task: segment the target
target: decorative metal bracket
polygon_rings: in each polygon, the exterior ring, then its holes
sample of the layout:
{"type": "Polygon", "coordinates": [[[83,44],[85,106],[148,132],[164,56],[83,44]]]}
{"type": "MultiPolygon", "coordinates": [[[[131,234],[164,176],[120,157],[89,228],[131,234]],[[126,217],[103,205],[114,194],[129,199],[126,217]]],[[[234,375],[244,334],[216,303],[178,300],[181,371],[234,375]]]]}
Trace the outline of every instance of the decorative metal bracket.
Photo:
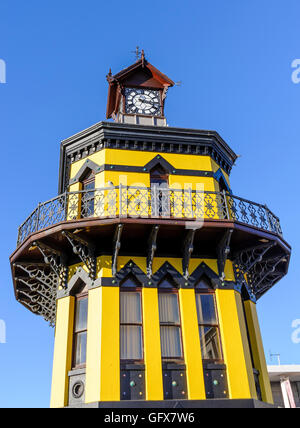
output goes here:
{"type": "Polygon", "coordinates": [[[233,231],[233,229],[228,229],[224,234],[217,248],[218,258],[218,262],[217,260],[220,280],[223,281],[225,278],[225,274],[224,272],[226,261],[230,252],[230,244],[233,231]]]}
{"type": "Polygon", "coordinates": [[[41,263],[19,262],[13,265],[15,270],[22,271],[23,275],[16,275],[15,280],[21,285],[17,287],[18,291],[18,299],[36,313],[44,317],[45,320],[49,322],[51,326],[55,326],[56,312],[56,296],[58,285],[58,276],[51,267],[50,264],[41,263]]]}
{"type": "Polygon", "coordinates": [[[282,256],[268,257],[270,258],[264,257],[268,251],[276,245],[276,241],[270,241],[270,242],[243,250],[236,254],[234,258],[233,265],[236,279],[240,284],[244,284],[248,290],[252,294],[257,298],[259,297],[274,284],[274,282],[284,275],[283,272],[276,271],[277,266],[286,258],[282,256]],[[245,275],[247,275],[247,280],[246,282],[245,275]]]}
{"type": "Polygon", "coordinates": [[[152,274],[152,270],[154,255],[157,249],[157,237],[160,226],[159,225],[155,225],[152,229],[148,240],[148,244],[147,263],[147,274],[148,278],[151,278],[152,274]]]}
{"type": "Polygon", "coordinates": [[[252,267],[256,264],[262,260],[266,252],[276,245],[276,241],[270,241],[270,242],[260,245],[252,247],[242,250],[234,255],[234,261],[245,273],[249,272],[252,267]]]}
{"type": "MultiPolygon", "coordinates": [[[[54,294],[52,288],[51,290],[45,287],[38,281],[34,279],[26,277],[17,277],[16,279],[17,281],[22,283],[23,284],[34,293],[36,302],[37,303],[41,304],[41,297],[42,297],[44,301],[44,305],[46,301],[48,308],[51,304],[50,300],[53,296],[53,293],[56,297],[56,293],[55,292],[54,294]]],[[[34,297],[33,300],[34,302],[34,297]]]]}
{"type": "Polygon", "coordinates": [[[189,229],[187,233],[184,240],[183,247],[183,260],[182,258],[183,274],[184,278],[187,279],[189,278],[189,264],[192,253],[194,249],[193,245],[194,241],[194,238],[196,229],[189,229]]]}
{"type": "Polygon", "coordinates": [[[121,237],[124,225],[122,224],[118,224],[115,233],[113,242],[113,246],[112,265],[112,276],[115,277],[117,273],[117,260],[118,254],[120,250],[121,246],[121,237]]]}
{"type": "Polygon", "coordinates": [[[62,252],[55,249],[45,244],[40,241],[35,241],[32,245],[37,247],[43,256],[45,264],[49,265],[54,272],[58,278],[58,284],[64,288],[66,288],[67,279],[68,273],[68,267],[66,262],[67,260],[66,255],[62,252]]]}
{"type": "Polygon", "coordinates": [[[83,263],[84,263],[88,270],[89,277],[94,280],[96,276],[96,264],[95,249],[95,245],[87,241],[75,234],[66,230],[61,233],[65,236],[72,247],[73,253],[78,256],[83,263]]]}
{"type": "Polygon", "coordinates": [[[276,257],[272,257],[262,261],[259,263],[248,273],[249,283],[255,293],[261,295],[274,284],[275,281],[281,278],[285,274],[281,271],[277,271],[277,266],[282,262],[286,261],[286,256],[278,256],[276,257]]]}
{"type": "Polygon", "coordinates": [[[37,281],[45,287],[49,287],[51,289],[55,287],[57,282],[57,277],[56,273],[54,273],[52,269],[50,269],[48,264],[42,263],[36,263],[34,264],[32,263],[19,262],[14,264],[14,267],[22,270],[26,274],[29,279],[33,279],[37,281]]]}

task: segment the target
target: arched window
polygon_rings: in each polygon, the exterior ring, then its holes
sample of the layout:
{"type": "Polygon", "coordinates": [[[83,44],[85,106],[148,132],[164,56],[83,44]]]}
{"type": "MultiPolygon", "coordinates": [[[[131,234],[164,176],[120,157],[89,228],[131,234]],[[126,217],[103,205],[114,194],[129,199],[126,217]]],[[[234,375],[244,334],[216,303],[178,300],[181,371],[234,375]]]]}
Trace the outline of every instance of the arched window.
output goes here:
{"type": "Polygon", "coordinates": [[[203,360],[211,362],[219,362],[223,361],[222,351],[217,310],[214,290],[212,288],[209,279],[203,276],[195,287],[198,322],[202,356],[203,360]]]}
{"type": "Polygon", "coordinates": [[[223,178],[222,176],[219,180],[219,191],[221,192],[225,191],[226,193],[228,190],[228,186],[224,179],[223,178]]]}
{"type": "Polygon", "coordinates": [[[90,217],[94,215],[94,209],[95,187],[95,175],[94,171],[90,170],[89,169],[87,173],[84,177],[81,182],[81,190],[83,191],[82,195],[81,204],[81,216],[84,217],[90,217]]]}
{"type": "Polygon", "coordinates": [[[165,185],[166,187],[168,186],[169,178],[168,172],[160,165],[155,166],[150,172],[150,178],[151,186],[154,185],[159,185],[157,186],[165,185]]]}
{"type": "Polygon", "coordinates": [[[219,186],[219,191],[221,192],[225,191],[226,192],[232,193],[231,192],[230,188],[222,171],[220,167],[217,172],[215,174],[215,178],[218,182],[219,186]]]}
{"type": "Polygon", "coordinates": [[[85,367],[86,361],[87,334],[87,325],[88,303],[88,290],[84,283],[80,289],[75,296],[75,306],[74,329],[73,368],[78,368],[85,367]]]}
{"type": "Polygon", "coordinates": [[[183,360],[183,351],[181,329],[181,324],[178,294],[178,290],[174,287],[174,283],[168,274],[158,285],[159,289],[158,297],[159,299],[159,315],[160,323],[161,351],[163,361],[178,360],[183,360]]]}
{"type": "Polygon", "coordinates": [[[150,172],[150,178],[152,198],[152,216],[170,216],[170,202],[168,186],[169,184],[169,178],[168,174],[164,169],[164,168],[159,165],[155,166],[150,172]]]}
{"type": "Polygon", "coordinates": [[[142,338],[143,334],[142,327],[142,302],[140,285],[133,276],[128,276],[123,282],[120,287],[120,354],[121,362],[132,361],[136,362],[143,360],[143,342],[142,338]]]}

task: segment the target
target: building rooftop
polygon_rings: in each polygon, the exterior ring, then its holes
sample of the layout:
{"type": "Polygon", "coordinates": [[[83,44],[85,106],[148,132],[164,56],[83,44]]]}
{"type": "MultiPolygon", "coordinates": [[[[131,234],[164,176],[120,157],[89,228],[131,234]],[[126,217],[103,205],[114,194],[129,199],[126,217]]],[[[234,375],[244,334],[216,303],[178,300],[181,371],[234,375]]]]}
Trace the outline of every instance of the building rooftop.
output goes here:
{"type": "Polygon", "coordinates": [[[280,380],[281,378],[288,377],[292,381],[299,382],[300,380],[300,365],[268,365],[268,371],[271,382],[281,381],[280,380]]]}

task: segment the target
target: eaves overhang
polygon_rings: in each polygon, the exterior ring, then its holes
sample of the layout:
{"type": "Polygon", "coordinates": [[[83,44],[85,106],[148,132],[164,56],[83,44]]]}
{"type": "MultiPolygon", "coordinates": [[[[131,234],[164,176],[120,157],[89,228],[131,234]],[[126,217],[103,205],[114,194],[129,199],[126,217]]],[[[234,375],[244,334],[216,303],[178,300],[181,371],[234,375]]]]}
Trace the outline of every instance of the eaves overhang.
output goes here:
{"type": "Polygon", "coordinates": [[[73,159],[77,160],[86,157],[95,151],[105,148],[114,148],[112,141],[126,141],[133,144],[127,148],[137,150],[172,153],[172,147],[177,146],[176,151],[174,148],[174,153],[191,154],[204,154],[211,155],[229,175],[231,169],[237,158],[235,153],[216,131],[191,129],[186,128],[133,125],[108,122],[100,122],[66,139],[61,142],[60,155],[59,187],[58,190],[59,194],[63,193],[66,189],[67,184],[66,179],[67,166],[73,159]],[[154,150],[152,144],[156,144],[154,150]],[[181,146],[181,151],[177,149],[181,146]]]}

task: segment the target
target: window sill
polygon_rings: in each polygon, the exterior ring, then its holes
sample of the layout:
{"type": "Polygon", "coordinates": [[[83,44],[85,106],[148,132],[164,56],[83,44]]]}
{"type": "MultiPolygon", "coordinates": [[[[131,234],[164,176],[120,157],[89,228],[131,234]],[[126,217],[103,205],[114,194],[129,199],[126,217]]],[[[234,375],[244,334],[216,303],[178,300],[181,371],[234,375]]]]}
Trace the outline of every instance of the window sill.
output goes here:
{"type": "Polygon", "coordinates": [[[226,366],[223,362],[217,361],[216,362],[212,361],[203,361],[203,368],[209,370],[226,370],[226,366]]]}
{"type": "Polygon", "coordinates": [[[75,368],[68,372],[68,377],[79,375],[85,374],[86,373],[86,369],[85,367],[83,368],[75,368]]]}
{"type": "Polygon", "coordinates": [[[121,362],[120,365],[121,370],[139,370],[137,371],[145,370],[145,364],[142,362],[121,362]]]}

